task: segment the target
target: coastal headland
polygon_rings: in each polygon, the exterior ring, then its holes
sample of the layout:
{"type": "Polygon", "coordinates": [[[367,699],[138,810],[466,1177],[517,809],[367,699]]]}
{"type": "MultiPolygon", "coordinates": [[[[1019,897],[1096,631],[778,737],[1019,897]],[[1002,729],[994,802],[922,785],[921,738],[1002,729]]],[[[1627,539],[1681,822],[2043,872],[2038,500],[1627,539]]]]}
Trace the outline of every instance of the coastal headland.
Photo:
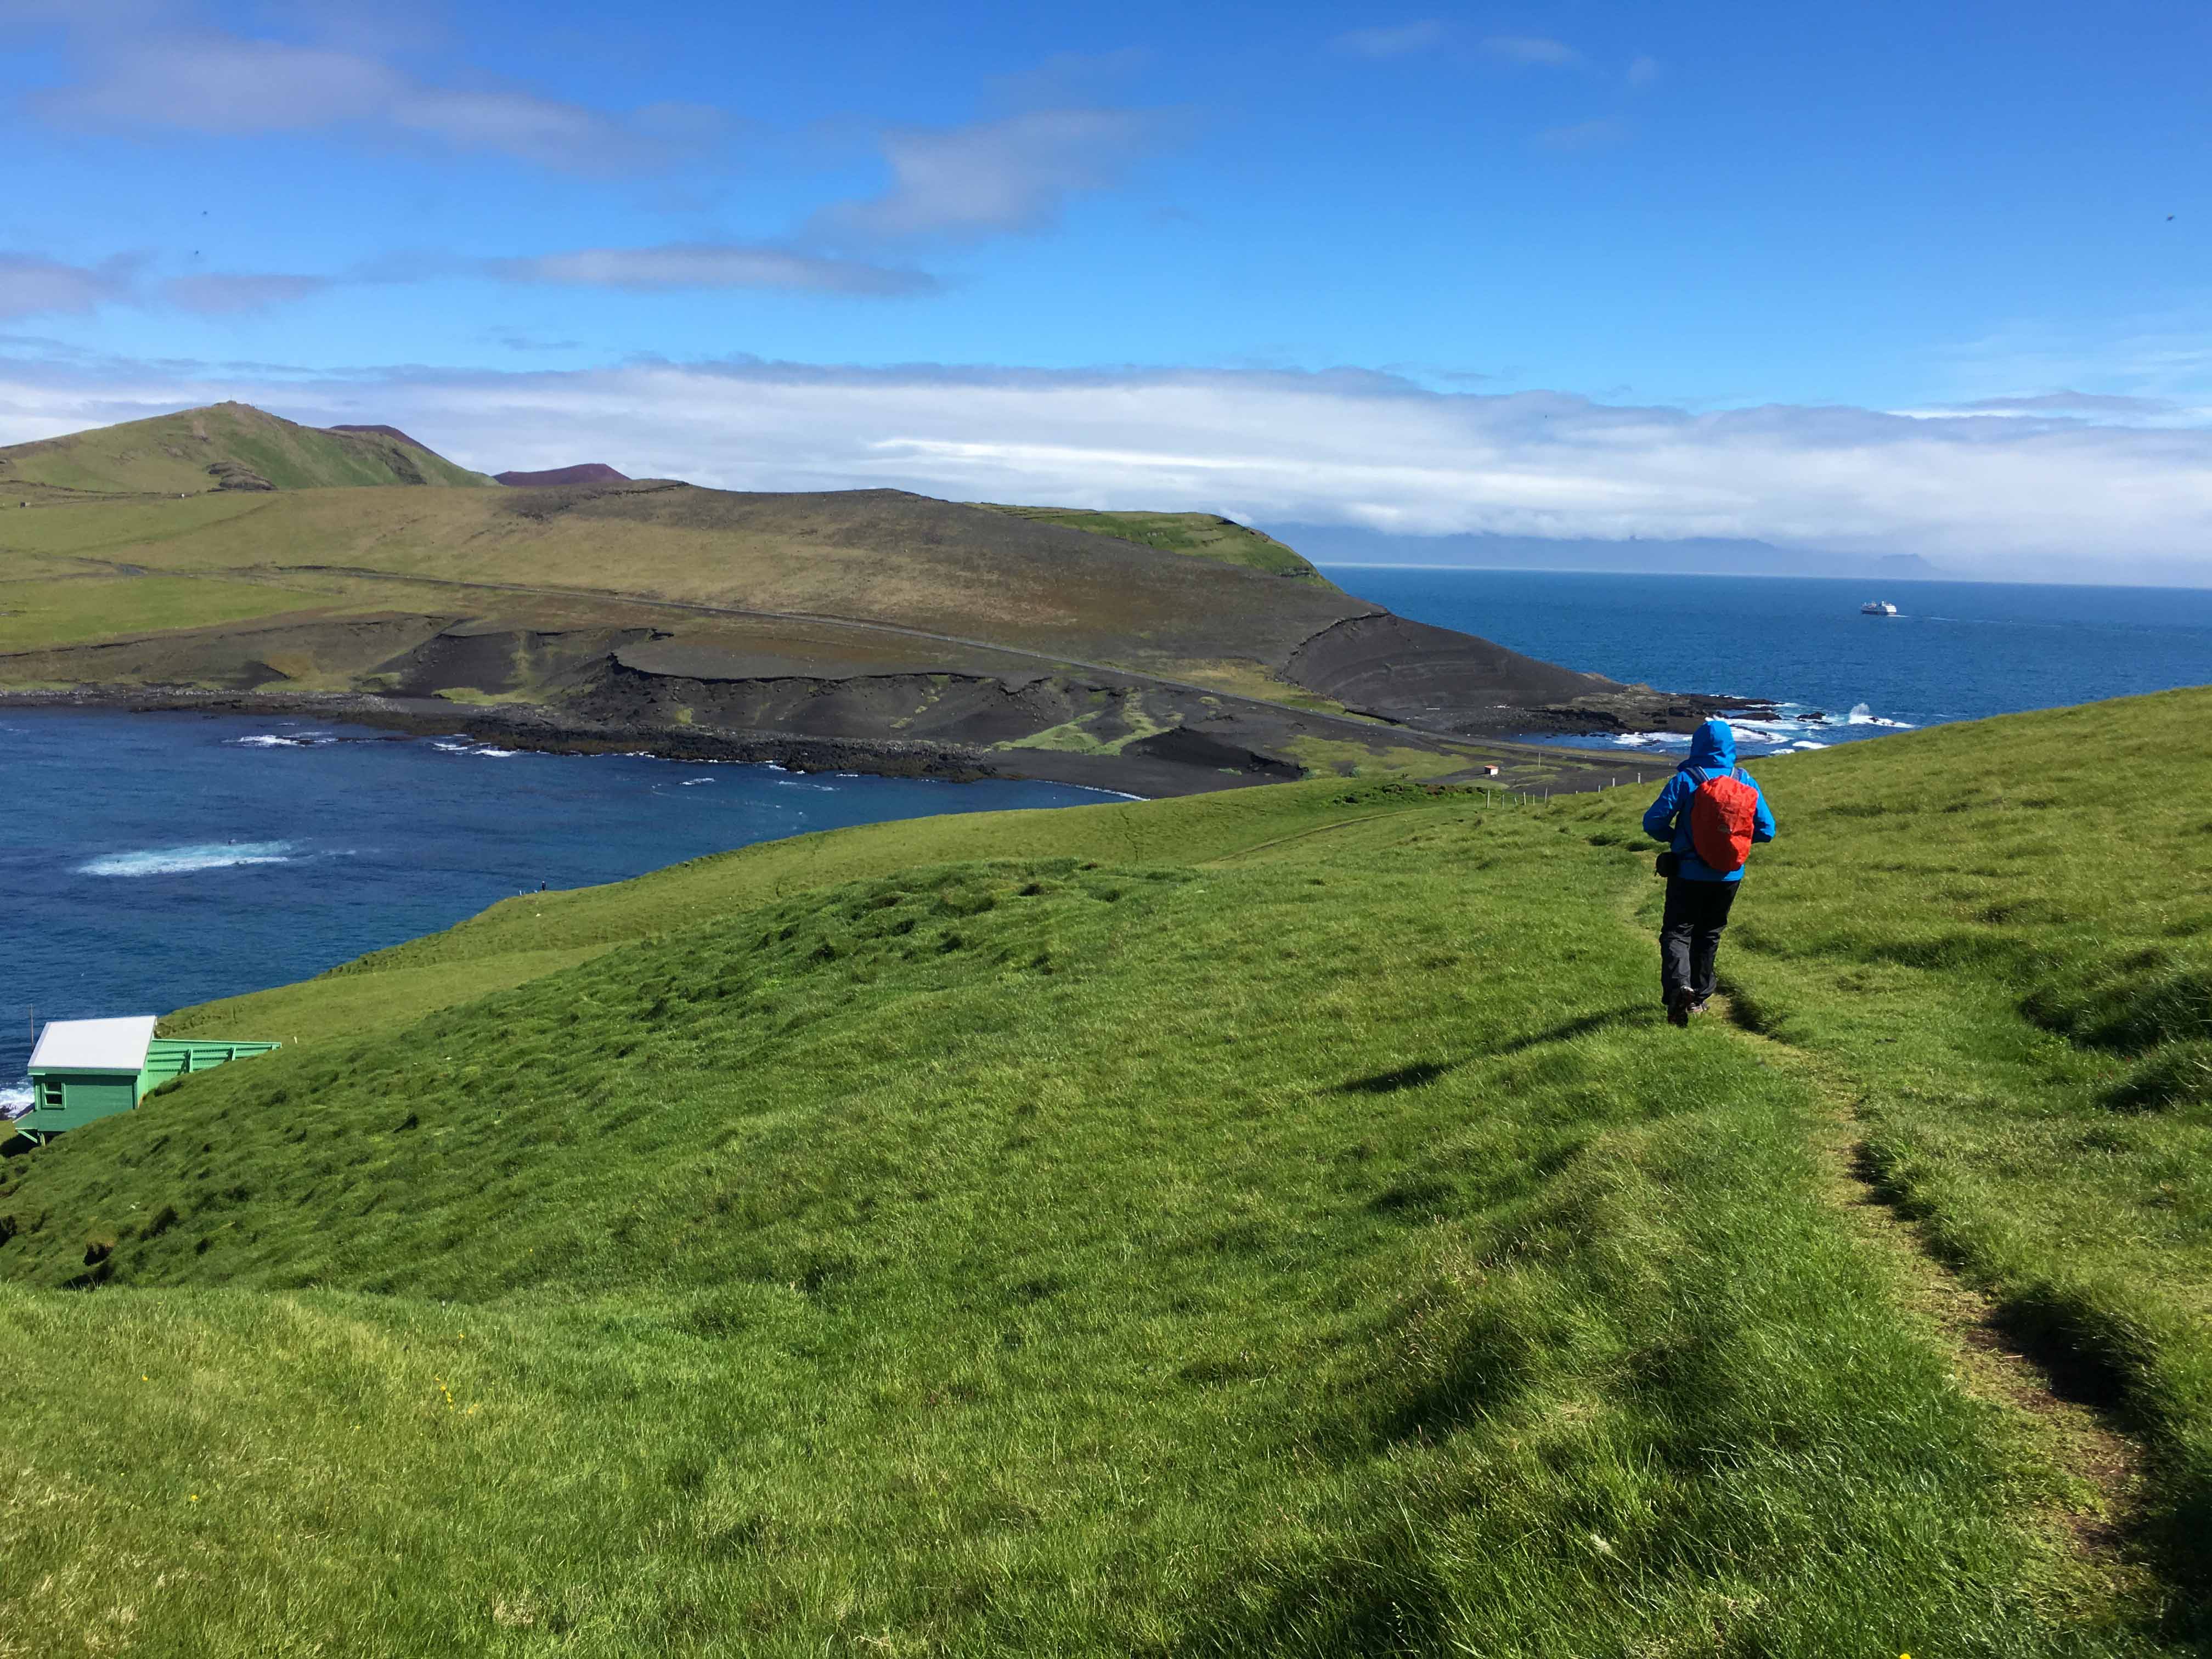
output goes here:
{"type": "Polygon", "coordinates": [[[1341,591],[1285,544],[1218,516],[962,504],[887,489],[758,495],[615,477],[544,488],[507,488],[441,459],[393,428],[314,429],[230,404],[0,451],[0,693],[9,699],[294,712],[416,730],[465,730],[537,748],[611,749],[896,774],[1040,778],[1161,796],[1313,775],[1395,776],[1437,783],[1496,775],[1510,786],[1572,790],[1617,775],[1620,763],[1513,741],[1552,733],[1686,729],[1708,714],[1765,706],[1627,685],[1401,617],[1341,591]]]}

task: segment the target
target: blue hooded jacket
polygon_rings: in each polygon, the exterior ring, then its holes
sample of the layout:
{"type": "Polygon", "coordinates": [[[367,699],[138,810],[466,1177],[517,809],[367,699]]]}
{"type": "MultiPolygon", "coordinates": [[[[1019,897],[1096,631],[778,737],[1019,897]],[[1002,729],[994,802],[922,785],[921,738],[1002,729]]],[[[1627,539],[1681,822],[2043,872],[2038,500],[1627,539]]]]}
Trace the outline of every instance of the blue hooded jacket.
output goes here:
{"type": "MultiPolygon", "coordinates": [[[[1698,857],[1692,837],[1690,806],[1697,787],[1706,776],[1730,772],[1737,763],[1733,731],[1724,720],[1711,719],[1703,723],[1693,737],[1689,752],[1643,817],[1644,832],[1653,840],[1668,842],[1679,860],[1679,874],[1682,878],[1710,882],[1741,880],[1742,868],[1723,872],[1714,870],[1698,857]]],[[[1777,826],[1762,792],[1747,774],[1736,775],[1757,793],[1753,842],[1768,842],[1775,838],[1777,826]]]]}

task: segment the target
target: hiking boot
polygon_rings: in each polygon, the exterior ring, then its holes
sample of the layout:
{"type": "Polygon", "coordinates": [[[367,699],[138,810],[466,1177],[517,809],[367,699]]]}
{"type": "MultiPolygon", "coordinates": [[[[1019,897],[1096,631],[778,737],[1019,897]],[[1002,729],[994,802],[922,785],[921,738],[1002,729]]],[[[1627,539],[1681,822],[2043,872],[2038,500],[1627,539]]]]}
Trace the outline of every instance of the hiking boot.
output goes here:
{"type": "Polygon", "coordinates": [[[1692,1016],[1703,1014],[1707,1011],[1710,1000],[1708,997],[1694,997],[1689,1004],[1688,1012],[1692,1016]]]}
{"type": "Polygon", "coordinates": [[[1689,992],[1679,990],[1668,994],[1667,1007],[1667,1018],[1669,1024],[1677,1027],[1687,1027],[1692,1009],[1692,1002],[1689,992]]]}

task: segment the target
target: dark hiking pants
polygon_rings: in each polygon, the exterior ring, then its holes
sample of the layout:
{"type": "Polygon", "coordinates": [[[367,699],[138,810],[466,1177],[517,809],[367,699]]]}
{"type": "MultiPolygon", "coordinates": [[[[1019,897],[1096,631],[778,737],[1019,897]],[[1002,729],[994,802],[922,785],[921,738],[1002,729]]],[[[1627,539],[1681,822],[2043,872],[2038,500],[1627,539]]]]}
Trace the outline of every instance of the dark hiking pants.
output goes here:
{"type": "Polygon", "coordinates": [[[1717,951],[1739,883],[1731,881],[1700,881],[1675,877],[1668,878],[1660,938],[1663,993],[1669,1000],[1677,990],[1687,990],[1696,1000],[1708,998],[1714,993],[1717,951]]]}

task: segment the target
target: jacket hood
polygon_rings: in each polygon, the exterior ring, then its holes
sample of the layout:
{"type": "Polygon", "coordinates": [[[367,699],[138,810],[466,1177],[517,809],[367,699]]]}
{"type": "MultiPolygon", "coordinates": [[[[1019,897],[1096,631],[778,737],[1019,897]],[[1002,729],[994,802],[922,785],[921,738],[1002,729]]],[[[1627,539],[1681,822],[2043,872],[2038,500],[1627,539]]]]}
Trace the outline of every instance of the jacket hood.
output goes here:
{"type": "Polygon", "coordinates": [[[1737,762],[1735,742],[1731,726],[1721,719],[1710,719],[1704,722],[1694,734],[1687,757],[1677,769],[1724,770],[1733,769],[1737,762]]]}

